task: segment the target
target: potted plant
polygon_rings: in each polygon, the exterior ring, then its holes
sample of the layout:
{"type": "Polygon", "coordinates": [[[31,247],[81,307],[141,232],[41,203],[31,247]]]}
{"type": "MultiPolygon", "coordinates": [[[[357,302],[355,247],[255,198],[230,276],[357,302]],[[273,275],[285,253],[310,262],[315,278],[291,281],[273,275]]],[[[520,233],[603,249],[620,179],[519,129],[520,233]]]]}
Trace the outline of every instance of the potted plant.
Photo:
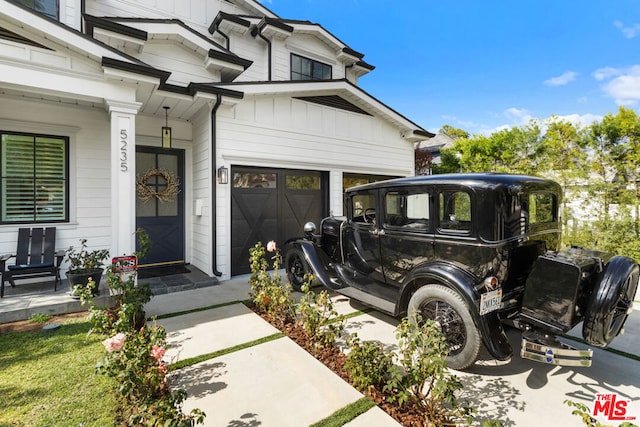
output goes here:
{"type": "Polygon", "coordinates": [[[71,295],[75,296],[74,288],[79,285],[86,286],[90,277],[95,284],[92,290],[92,295],[98,295],[99,284],[104,270],[104,262],[109,256],[109,252],[107,249],[95,250],[87,250],[86,239],[80,239],[81,246],[78,251],[73,245],[66,250],[66,260],[70,263],[69,268],[66,274],[70,287],[71,295]]]}

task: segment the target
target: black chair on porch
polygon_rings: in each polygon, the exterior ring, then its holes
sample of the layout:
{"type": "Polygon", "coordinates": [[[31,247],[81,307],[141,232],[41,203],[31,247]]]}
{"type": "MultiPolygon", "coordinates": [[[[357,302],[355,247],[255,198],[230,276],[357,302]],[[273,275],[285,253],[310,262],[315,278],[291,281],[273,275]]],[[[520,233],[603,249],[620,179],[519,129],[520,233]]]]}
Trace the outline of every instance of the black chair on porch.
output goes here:
{"type": "Polygon", "coordinates": [[[56,227],[48,227],[46,228],[19,228],[18,235],[17,249],[15,255],[4,255],[0,257],[0,270],[2,274],[0,288],[0,298],[4,297],[4,291],[5,281],[9,281],[11,286],[15,287],[14,279],[24,279],[51,276],[55,276],[54,287],[55,292],[60,281],[60,265],[65,254],[65,250],[55,251],[56,227]],[[7,260],[14,257],[16,258],[15,265],[6,265],[7,260]]]}

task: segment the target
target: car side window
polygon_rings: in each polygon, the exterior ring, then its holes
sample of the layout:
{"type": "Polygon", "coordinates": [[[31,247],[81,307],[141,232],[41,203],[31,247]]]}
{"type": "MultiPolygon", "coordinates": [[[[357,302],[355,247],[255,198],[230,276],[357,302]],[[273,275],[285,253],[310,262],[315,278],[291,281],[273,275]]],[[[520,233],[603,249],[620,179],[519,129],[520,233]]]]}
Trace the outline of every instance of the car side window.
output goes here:
{"type": "Polygon", "coordinates": [[[351,199],[351,209],[352,221],[358,223],[370,223],[374,221],[376,216],[376,202],[375,195],[370,193],[364,193],[360,194],[355,194],[351,199]]]}
{"type": "Polygon", "coordinates": [[[471,198],[468,192],[460,191],[441,191],[438,196],[439,204],[439,226],[441,230],[459,232],[470,232],[472,228],[472,222],[471,198]]]}
{"type": "Polygon", "coordinates": [[[425,231],[429,230],[430,207],[430,194],[424,190],[419,192],[399,191],[392,191],[385,194],[385,227],[397,228],[407,231],[425,231]]]}

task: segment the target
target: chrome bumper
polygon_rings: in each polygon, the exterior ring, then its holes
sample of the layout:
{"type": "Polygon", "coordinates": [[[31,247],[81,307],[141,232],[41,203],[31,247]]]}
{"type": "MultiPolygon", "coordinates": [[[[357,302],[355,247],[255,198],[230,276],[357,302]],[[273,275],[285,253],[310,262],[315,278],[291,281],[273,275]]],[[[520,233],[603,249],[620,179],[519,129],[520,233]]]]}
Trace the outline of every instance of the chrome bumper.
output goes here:
{"type": "Polygon", "coordinates": [[[522,358],[528,359],[544,363],[563,366],[574,366],[591,367],[593,352],[591,349],[585,350],[580,350],[563,343],[557,342],[558,345],[552,346],[536,343],[523,338],[520,354],[522,358]]]}

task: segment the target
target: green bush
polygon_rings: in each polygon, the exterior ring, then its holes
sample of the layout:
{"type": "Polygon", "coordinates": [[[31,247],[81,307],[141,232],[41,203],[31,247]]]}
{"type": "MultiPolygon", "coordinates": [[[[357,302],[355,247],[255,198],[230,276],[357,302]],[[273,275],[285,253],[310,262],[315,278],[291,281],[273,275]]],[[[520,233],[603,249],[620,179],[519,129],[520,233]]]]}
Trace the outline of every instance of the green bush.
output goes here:
{"type": "Polygon", "coordinates": [[[344,320],[339,317],[334,307],[329,294],[325,289],[317,294],[310,289],[311,276],[307,276],[306,280],[302,287],[303,295],[296,309],[299,316],[299,321],[302,326],[313,342],[325,348],[329,348],[334,346],[337,338],[339,337],[344,329],[344,320]]]}
{"type": "Polygon", "coordinates": [[[252,275],[249,280],[250,286],[250,291],[249,295],[252,301],[259,310],[267,314],[271,320],[278,328],[288,323],[292,323],[295,319],[294,302],[291,296],[291,288],[290,284],[283,285],[281,277],[278,271],[280,267],[281,259],[279,252],[276,247],[275,243],[272,241],[267,244],[269,251],[274,253],[272,258],[273,264],[273,273],[269,273],[269,265],[265,257],[266,253],[265,247],[259,242],[249,250],[250,256],[250,266],[252,275]]]}
{"type": "Polygon", "coordinates": [[[355,387],[361,391],[365,391],[372,386],[382,390],[390,374],[394,368],[393,361],[393,354],[389,351],[385,351],[384,345],[378,341],[367,341],[361,342],[355,333],[351,338],[349,344],[350,350],[344,367],[349,373],[355,387]]]}

